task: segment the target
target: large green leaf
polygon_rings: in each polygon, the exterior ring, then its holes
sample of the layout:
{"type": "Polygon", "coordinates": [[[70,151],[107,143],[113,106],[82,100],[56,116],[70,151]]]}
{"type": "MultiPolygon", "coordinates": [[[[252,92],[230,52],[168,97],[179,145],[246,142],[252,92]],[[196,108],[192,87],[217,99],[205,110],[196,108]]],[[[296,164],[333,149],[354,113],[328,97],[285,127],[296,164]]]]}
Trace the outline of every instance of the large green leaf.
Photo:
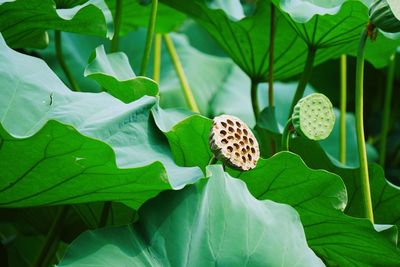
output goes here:
{"type": "Polygon", "coordinates": [[[368,220],[349,217],[342,212],[346,205],[347,199],[346,190],[342,181],[338,176],[323,170],[312,170],[307,167],[299,156],[286,152],[282,152],[267,160],[261,160],[258,164],[256,169],[246,172],[239,173],[235,172],[234,175],[244,180],[252,194],[258,199],[270,199],[277,202],[286,203],[296,208],[300,215],[310,247],[331,266],[397,266],[400,262],[400,252],[397,248],[396,244],[386,237],[384,233],[381,234],[375,231],[372,225],[368,220]]]}
{"type": "MultiPolygon", "coordinates": [[[[358,261],[365,265],[359,266],[379,266],[382,255],[370,256],[375,250],[379,250],[388,256],[392,257],[392,263],[400,260],[394,245],[390,244],[382,235],[378,235],[368,221],[349,217],[342,213],[347,203],[346,191],[342,181],[338,176],[324,171],[314,171],[305,166],[300,158],[290,153],[281,153],[267,160],[262,159],[255,170],[241,173],[231,172],[236,176],[245,180],[251,192],[256,196],[290,204],[296,208],[302,217],[302,221],[306,228],[306,233],[310,246],[329,262],[347,266],[347,261],[351,262],[351,266],[357,266],[358,261]],[[361,246],[364,252],[357,253],[361,246]],[[340,243],[334,241],[340,237],[340,243]]],[[[209,128],[211,123],[209,119],[197,116],[193,116],[174,126],[174,139],[181,144],[190,144],[197,149],[195,153],[185,152],[178,149],[173,153],[179,164],[190,166],[197,165],[204,169],[210,158],[209,148],[203,145],[208,139],[208,133],[203,130],[209,128]]],[[[348,206],[353,206],[352,200],[348,206]]],[[[319,160],[317,154],[315,161],[319,160]]],[[[305,150],[309,154],[310,150],[305,150]]]]}
{"type": "MultiPolygon", "coordinates": [[[[368,22],[368,10],[365,5],[357,1],[348,1],[333,15],[315,16],[304,24],[293,21],[289,16],[281,13],[278,8],[276,16],[277,30],[275,41],[274,64],[274,76],[277,80],[290,77],[301,72],[305,64],[307,52],[309,48],[317,50],[314,66],[331,58],[335,58],[343,54],[356,54],[359,36],[368,22]]],[[[202,0],[198,0],[189,2],[181,0],[160,0],[163,2],[191,16],[207,30],[242,70],[256,81],[265,81],[269,70],[268,62],[269,52],[269,24],[270,6],[269,1],[257,1],[256,9],[253,14],[238,21],[230,19],[229,15],[220,10],[211,9],[202,0]]],[[[395,49],[398,43],[380,35],[375,43],[367,45],[366,58],[377,67],[381,67],[387,64],[390,56],[395,49]]],[[[279,5],[279,0],[274,0],[275,5],[279,5]]]]}
{"type": "Polygon", "coordinates": [[[129,103],[142,97],[145,95],[154,96],[158,94],[158,86],[156,82],[146,77],[136,77],[130,66],[128,58],[125,53],[121,52],[106,54],[103,46],[98,46],[95,51],[95,57],[85,69],[84,75],[97,81],[107,92],[126,103],[129,103]]]}
{"type": "MultiPolygon", "coordinates": [[[[291,145],[293,151],[301,155],[301,156],[309,166],[313,168],[324,169],[337,174],[341,176],[346,185],[349,201],[346,209],[346,213],[357,217],[364,217],[363,202],[363,197],[361,191],[359,172],[359,168],[351,168],[345,165],[340,164],[329,156],[324,151],[317,143],[311,142],[301,138],[293,141],[291,145]]],[[[385,224],[395,224],[400,226],[400,208],[398,204],[400,200],[400,188],[392,184],[385,179],[382,168],[376,164],[369,164],[369,170],[371,195],[374,212],[374,218],[376,223],[385,224]]]]}
{"type": "MultiPolygon", "coordinates": [[[[139,27],[147,27],[148,25],[151,12],[151,4],[144,4],[142,0],[132,0],[130,1],[121,1],[122,3],[121,22],[120,35],[124,35],[131,31],[135,30],[139,27]]],[[[155,32],[162,33],[166,33],[171,32],[177,29],[184,21],[186,16],[174,9],[161,3],[158,3],[157,10],[157,16],[155,26],[155,32]]],[[[115,14],[116,0],[106,0],[107,4],[111,11],[113,15],[115,14]]]]}
{"type": "Polygon", "coordinates": [[[0,168],[2,175],[0,183],[0,207],[25,207],[42,205],[65,204],[112,200],[125,202],[132,208],[136,209],[148,199],[153,197],[162,191],[170,188],[165,176],[165,170],[161,163],[157,162],[145,167],[126,169],[118,169],[115,162],[115,155],[111,148],[102,142],[85,137],[72,128],[54,121],[49,121],[43,128],[32,137],[24,139],[16,139],[6,133],[4,129],[0,129],[0,168]]]}
{"type": "Polygon", "coordinates": [[[298,215],[291,207],[270,201],[259,201],[250,195],[244,183],[225,174],[220,166],[213,166],[208,169],[210,177],[207,183],[203,183],[191,186],[180,191],[166,192],[146,204],[140,211],[140,220],[133,227],[129,226],[105,229],[84,233],[70,246],[60,266],[153,266],[308,266],[323,266],[323,264],[307,246],[298,215]]]}
{"type": "Polygon", "coordinates": [[[101,140],[108,144],[116,153],[117,166],[121,168],[131,168],[144,166],[157,161],[162,162],[166,169],[169,181],[174,188],[179,188],[190,182],[195,181],[203,175],[199,168],[180,168],[173,161],[169,146],[162,134],[157,128],[150,114],[150,110],[157,102],[156,98],[146,96],[129,104],[125,104],[106,93],[78,93],[72,92],[56,77],[42,60],[17,53],[6,46],[4,41],[0,39],[0,60],[7,68],[0,69],[0,79],[4,89],[0,101],[0,121],[4,129],[14,137],[27,137],[35,134],[48,120],[52,119],[72,126],[86,136],[101,140]]]}
{"type": "Polygon", "coordinates": [[[16,48],[26,47],[43,48],[47,46],[48,40],[46,30],[52,29],[56,30],[80,33],[107,37],[111,38],[113,34],[112,17],[110,12],[103,0],[92,0],[82,1],[78,0],[68,1],[58,1],[59,5],[56,5],[53,0],[18,0],[14,1],[0,3],[0,31],[6,40],[9,46],[16,48]]]}

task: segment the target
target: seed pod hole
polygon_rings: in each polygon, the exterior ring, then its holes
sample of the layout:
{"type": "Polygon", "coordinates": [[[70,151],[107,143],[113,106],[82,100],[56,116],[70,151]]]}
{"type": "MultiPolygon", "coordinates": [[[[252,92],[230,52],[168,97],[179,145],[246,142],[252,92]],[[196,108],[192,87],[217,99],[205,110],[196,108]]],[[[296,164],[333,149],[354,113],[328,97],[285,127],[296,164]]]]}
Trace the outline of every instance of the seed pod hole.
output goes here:
{"type": "Polygon", "coordinates": [[[227,139],[223,139],[220,141],[224,144],[228,144],[228,140],[227,139]]]}
{"type": "Polygon", "coordinates": [[[227,123],[232,126],[234,126],[234,123],[229,119],[227,119],[227,123]]]}
{"type": "Polygon", "coordinates": [[[229,132],[233,133],[234,132],[234,128],[232,127],[230,127],[228,128],[229,132]]]}
{"type": "Polygon", "coordinates": [[[225,129],[227,127],[227,123],[223,122],[221,122],[221,124],[225,129]]]}
{"type": "Polygon", "coordinates": [[[239,135],[242,135],[242,132],[240,128],[237,128],[236,131],[239,135]]]}
{"type": "Polygon", "coordinates": [[[227,149],[229,152],[233,152],[233,147],[229,146],[228,145],[227,149]]]}
{"type": "Polygon", "coordinates": [[[238,140],[242,139],[241,138],[241,136],[237,133],[235,133],[235,138],[238,140]]]}
{"type": "Polygon", "coordinates": [[[224,136],[228,133],[224,130],[221,130],[220,132],[221,136],[224,136]]]}

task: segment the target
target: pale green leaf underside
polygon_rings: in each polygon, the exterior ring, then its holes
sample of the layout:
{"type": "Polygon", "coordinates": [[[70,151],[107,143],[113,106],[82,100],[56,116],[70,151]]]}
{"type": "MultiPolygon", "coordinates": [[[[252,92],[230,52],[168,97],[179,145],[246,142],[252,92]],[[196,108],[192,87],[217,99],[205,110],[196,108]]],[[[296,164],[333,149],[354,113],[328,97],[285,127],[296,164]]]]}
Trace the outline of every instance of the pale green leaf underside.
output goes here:
{"type": "Polygon", "coordinates": [[[132,227],[128,226],[104,229],[85,233],[73,242],[63,260],[59,266],[153,266],[213,266],[217,265],[226,266],[308,266],[324,266],[321,260],[308,248],[299,218],[295,210],[288,206],[270,201],[258,201],[248,191],[244,183],[225,174],[220,166],[212,166],[207,169],[210,176],[208,182],[190,186],[180,191],[166,192],[144,205],[140,212],[140,221],[132,227]]]}

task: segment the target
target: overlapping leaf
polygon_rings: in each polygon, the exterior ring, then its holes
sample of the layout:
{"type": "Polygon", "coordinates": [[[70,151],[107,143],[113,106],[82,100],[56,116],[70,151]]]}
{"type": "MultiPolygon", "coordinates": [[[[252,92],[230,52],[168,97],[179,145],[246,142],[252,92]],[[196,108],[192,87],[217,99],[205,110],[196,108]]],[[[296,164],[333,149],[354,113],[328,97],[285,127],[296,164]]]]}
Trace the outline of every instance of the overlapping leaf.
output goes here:
{"type": "MultiPolygon", "coordinates": [[[[329,59],[337,57],[343,54],[355,54],[360,34],[368,22],[368,11],[365,5],[357,1],[347,1],[341,8],[337,8],[338,12],[333,15],[315,16],[305,24],[294,22],[289,16],[282,14],[278,9],[276,20],[277,20],[274,59],[274,75],[276,79],[285,79],[301,72],[306,60],[307,51],[311,48],[317,50],[315,61],[315,66],[329,59]]],[[[208,8],[204,1],[198,0],[189,2],[181,0],[161,0],[165,3],[191,16],[209,32],[233,60],[253,79],[257,81],[265,81],[268,73],[269,41],[269,25],[270,5],[268,1],[258,1],[255,13],[238,21],[233,21],[221,10],[216,10],[208,8]]],[[[377,67],[381,67],[387,64],[389,58],[395,49],[397,43],[380,35],[375,43],[367,45],[366,58],[377,67]]],[[[279,1],[275,0],[275,4],[279,5],[279,1]]]]}
{"type": "MultiPolygon", "coordinates": [[[[351,168],[345,165],[342,165],[335,161],[328,155],[324,151],[317,143],[311,142],[304,139],[298,139],[292,141],[292,147],[293,151],[301,155],[307,164],[313,168],[322,168],[326,170],[340,175],[344,182],[348,193],[349,202],[346,208],[346,213],[358,217],[365,217],[363,207],[364,207],[358,168],[351,168]]],[[[400,200],[400,188],[392,184],[385,179],[382,168],[376,164],[370,164],[369,169],[371,196],[373,205],[375,222],[382,224],[395,224],[400,226],[400,208],[397,204],[400,200]]]]}
{"type": "Polygon", "coordinates": [[[0,168],[2,175],[0,183],[0,207],[25,207],[43,205],[66,204],[111,200],[116,201],[125,201],[131,208],[136,209],[148,199],[153,197],[161,191],[171,188],[167,181],[164,167],[158,162],[145,167],[126,169],[118,169],[115,163],[115,155],[111,148],[102,142],[85,137],[72,128],[54,121],[49,121],[43,128],[32,137],[24,139],[14,138],[6,133],[4,129],[0,129],[0,168]]]}
{"type": "Polygon", "coordinates": [[[121,52],[106,54],[103,46],[99,46],[95,51],[95,57],[85,69],[84,75],[97,81],[105,90],[115,97],[126,103],[129,103],[142,97],[145,95],[154,96],[158,94],[158,86],[156,82],[146,77],[136,77],[131,68],[128,58],[125,53],[121,52]]]}
{"type": "Polygon", "coordinates": [[[149,197],[153,196],[162,189],[171,187],[179,188],[204,176],[199,168],[181,168],[174,163],[168,144],[156,126],[150,114],[150,110],[156,103],[156,98],[146,97],[126,105],[106,93],[72,93],[50,70],[41,60],[18,53],[7,47],[4,40],[0,40],[0,59],[3,64],[0,70],[0,79],[4,89],[0,101],[0,114],[3,139],[11,140],[8,146],[5,140],[2,147],[2,172],[7,173],[7,179],[3,179],[1,198],[3,205],[10,206],[39,205],[50,203],[58,203],[68,196],[74,196],[70,191],[78,187],[75,203],[80,202],[111,199],[117,197],[121,202],[131,186],[128,182],[139,181],[136,189],[146,191],[144,195],[133,195],[125,200],[132,203],[132,207],[138,206],[149,197]],[[113,185],[123,186],[96,197],[90,195],[79,197],[84,193],[99,191],[113,185]],[[98,155],[107,145],[111,147],[104,156],[98,155]],[[108,145],[97,141],[92,144],[89,137],[101,140],[108,145]],[[70,144],[62,138],[67,138],[68,134],[72,135],[70,144]],[[87,137],[74,133],[72,126],[87,137]],[[130,177],[114,179],[124,173],[130,177]],[[28,146],[20,148],[25,139],[28,146]],[[115,158],[110,154],[112,150],[117,154],[115,158]],[[117,168],[131,168],[125,172],[117,168]],[[62,123],[48,122],[50,120],[56,120],[62,123]],[[82,177],[81,173],[89,173],[82,177]],[[70,189],[68,181],[73,185],[70,189]],[[147,185],[142,188],[141,183],[147,185]],[[170,185],[166,184],[167,179],[170,185]]]}
{"type": "Polygon", "coordinates": [[[140,211],[140,219],[133,229],[129,226],[104,229],[85,233],[72,243],[65,257],[59,266],[93,265],[102,266],[119,266],[123,265],[142,266],[210,266],[214,265],[235,266],[323,266],[322,261],[308,248],[299,218],[295,211],[289,206],[269,201],[259,201],[249,194],[244,183],[225,174],[220,166],[212,166],[208,170],[211,175],[207,183],[194,185],[177,192],[165,192],[145,205],[140,211]]]}
{"type": "Polygon", "coordinates": [[[396,244],[386,237],[385,234],[376,232],[370,222],[366,219],[358,219],[347,216],[342,213],[347,201],[346,190],[339,177],[323,170],[311,170],[302,162],[301,158],[291,153],[284,152],[278,154],[267,160],[261,160],[255,170],[235,174],[245,181],[251,193],[258,199],[269,199],[291,205],[299,212],[306,234],[308,243],[312,249],[330,265],[337,266],[396,266],[400,261],[400,254],[396,244]]]}
{"type": "Polygon", "coordinates": [[[6,40],[9,46],[16,48],[26,47],[43,48],[47,46],[48,42],[48,37],[46,31],[50,29],[101,36],[111,38],[113,34],[112,16],[107,6],[103,0],[94,0],[80,1],[78,0],[64,2],[59,1],[59,6],[55,5],[54,0],[43,0],[39,1],[33,0],[17,0],[9,2],[7,1],[0,3],[0,31],[6,40]]]}
{"type": "MultiPolygon", "coordinates": [[[[368,221],[349,217],[342,213],[347,203],[347,197],[344,185],[339,177],[325,171],[313,171],[306,167],[299,157],[289,153],[281,153],[268,160],[261,160],[256,169],[244,173],[232,172],[233,175],[245,180],[251,192],[257,197],[261,197],[289,204],[295,207],[301,215],[302,221],[305,226],[307,239],[311,247],[328,262],[332,264],[355,266],[360,262],[366,266],[375,266],[381,264],[381,257],[389,257],[387,264],[392,265],[400,260],[396,246],[386,239],[384,234],[378,234],[368,221]],[[374,254],[378,249],[382,255],[374,254]],[[363,248],[362,252],[358,252],[361,246],[363,248]]],[[[201,131],[211,124],[209,119],[194,116],[189,118],[185,122],[186,126],[179,125],[175,127],[183,126],[181,130],[175,132],[177,139],[182,143],[191,143],[193,147],[203,147],[202,143],[207,142],[208,134],[201,131]]],[[[175,158],[181,158],[180,164],[190,163],[192,167],[196,163],[203,168],[209,159],[209,149],[198,149],[195,154],[189,152],[181,154],[179,150],[175,158]]]]}

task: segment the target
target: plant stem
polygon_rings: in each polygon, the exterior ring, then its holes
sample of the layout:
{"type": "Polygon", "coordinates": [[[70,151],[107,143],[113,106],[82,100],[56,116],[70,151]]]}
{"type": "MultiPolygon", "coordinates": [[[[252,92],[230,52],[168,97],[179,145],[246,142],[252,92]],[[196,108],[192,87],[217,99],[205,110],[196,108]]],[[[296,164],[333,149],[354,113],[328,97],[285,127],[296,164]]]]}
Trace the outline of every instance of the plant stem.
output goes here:
{"type": "Polygon", "coordinates": [[[160,73],[161,57],[161,53],[162,41],[161,34],[157,33],[155,36],[154,56],[154,60],[153,79],[158,83],[159,83],[160,77],[160,73]]]}
{"type": "Polygon", "coordinates": [[[191,111],[199,113],[200,112],[192,92],[190,88],[185,74],[181,63],[175,48],[172,40],[168,34],[164,34],[163,37],[167,47],[169,53],[175,68],[177,74],[181,84],[186,101],[191,111]]]}
{"type": "MultiPolygon", "coordinates": [[[[275,13],[275,7],[273,3],[271,1],[270,6],[270,30],[269,57],[269,66],[268,87],[268,101],[269,107],[274,107],[274,76],[273,78],[274,70],[274,49],[276,24],[275,13]]],[[[276,151],[276,146],[274,138],[271,135],[270,139],[270,143],[271,155],[274,155],[276,151]]]]}
{"type": "Polygon", "coordinates": [[[68,212],[69,208],[66,204],[58,209],[57,214],[54,220],[46,237],[45,242],[33,266],[36,267],[46,267],[50,266],[58,247],[58,245],[64,222],[65,222],[66,218],[65,218],[68,212]]]}
{"type": "Polygon", "coordinates": [[[363,90],[364,68],[364,61],[365,47],[368,36],[367,29],[365,29],[362,34],[360,38],[357,57],[356,72],[356,85],[355,100],[356,122],[356,132],[357,138],[358,152],[360,164],[360,170],[361,186],[364,204],[364,211],[365,215],[372,223],[374,222],[372,204],[371,198],[370,189],[367,158],[364,132],[363,113],[363,90]]]}
{"type": "Polygon", "coordinates": [[[273,3],[271,1],[270,6],[271,11],[270,16],[270,31],[269,58],[269,67],[268,88],[268,93],[269,107],[273,107],[274,105],[274,90],[273,81],[274,83],[273,75],[274,51],[275,31],[275,7],[273,3]]]}
{"type": "Polygon", "coordinates": [[[346,163],[346,114],[347,92],[347,57],[346,55],[342,55],[340,59],[341,65],[341,87],[340,108],[340,141],[339,139],[340,145],[339,149],[340,157],[340,162],[344,164],[346,163]]]}
{"type": "Polygon", "coordinates": [[[386,85],[386,89],[384,103],[384,109],[383,114],[381,134],[380,149],[380,158],[379,162],[382,167],[386,166],[385,165],[386,149],[387,138],[389,126],[390,116],[391,104],[391,100],[393,88],[394,79],[395,65],[395,53],[391,56],[388,68],[388,69],[386,85]]]}
{"type": "Polygon", "coordinates": [[[289,147],[290,135],[292,131],[292,119],[290,118],[287,122],[285,126],[284,130],[282,134],[281,145],[281,151],[289,151],[289,147]]]}
{"type": "Polygon", "coordinates": [[[121,21],[122,7],[122,0],[116,0],[116,6],[114,18],[114,23],[115,27],[114,31],[114,35],[111,42],[111,46],[110,51],[111,53],[116,52],[118,51],[119,43],[119,37],[121,21]]]}
{"type": "Polygon", "coordinates": [[[75,91],[80,91],[80,89],[78,85],[74,79],[64,60],[64,58],[62,54],[61,32],[57,30],[55,32],[55,47],[56,57],[64,73],[70,84],[72,90],[75,91]]]}
{"type": "Polygon", "coordinates": [[[213,155],[210,160],[208,164],[208,165],[212,165],[217,163],[218,159],[217,161],[217,158],[213,155]]]}
{"type": "Polygon", "coordinates": [[[143,76],[146,74],[146,71],[148,63],[150,57],[150,53],[152,44],[153,37],[155,29],[155,25],[157,12],[158,0],[152,0],[152,7],[147,30],[146,44],[145,49],[142,60],[141,65],[140,75],[143,76]]]}
{"type": "Polygon", "coordinates": [[[109,213],[110,211],[112,206],[112,202],[110,201],[106,201],[103,206],[102,211],[99,222],[98,227],[98,228],[102,228],[102,227],[106,226],[106,224],[108,219],[109,213]]]}
{"type": "Polygon", "coordinates": [[[316,48],[309,46],[306,61],[303,72],[302,74],[296,90],[294,98],[293,98],[291,106],[289,112],[289,118],[292,114],[294,108],[297,103],[302,97],[304,93],[307,84],[310,78],[316,53],[316,48]]]}
{"type": "Polygon", "coordinates": [[[258,82],[252,79],[251,82],[251,98],[253,111],[256,123],[257,123],[259,117],[260,109],[259,110],[258,96],[257,91],[258,93],[258,82]]]}

